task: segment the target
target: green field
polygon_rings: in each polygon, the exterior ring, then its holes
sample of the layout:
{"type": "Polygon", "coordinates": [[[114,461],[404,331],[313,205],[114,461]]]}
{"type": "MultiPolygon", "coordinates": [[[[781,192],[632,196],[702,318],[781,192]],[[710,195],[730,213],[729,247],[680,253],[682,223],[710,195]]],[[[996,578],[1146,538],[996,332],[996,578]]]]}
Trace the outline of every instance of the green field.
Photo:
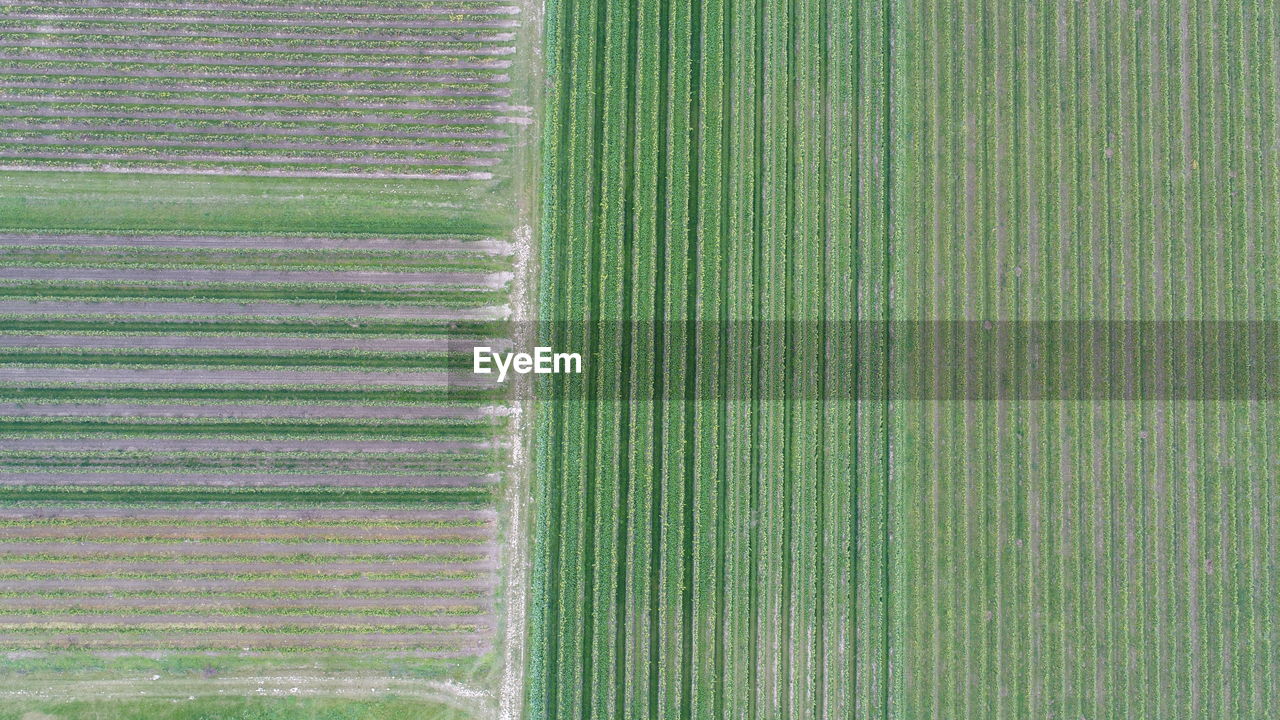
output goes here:
{"type": "Polygon", "coordinates": [[[1280,17],[1269,4],[1201,1],[1114,3],[719,1],[681,5],[642,0],[549,2],[541,297],[547,345],[585,351],[587,374],[541,385],[529,715],[535,718],[1204,718],[1270,717],[1278,695],[1276,408],[1262,359],[1274,354],[1280,185],[1280,17]]]}

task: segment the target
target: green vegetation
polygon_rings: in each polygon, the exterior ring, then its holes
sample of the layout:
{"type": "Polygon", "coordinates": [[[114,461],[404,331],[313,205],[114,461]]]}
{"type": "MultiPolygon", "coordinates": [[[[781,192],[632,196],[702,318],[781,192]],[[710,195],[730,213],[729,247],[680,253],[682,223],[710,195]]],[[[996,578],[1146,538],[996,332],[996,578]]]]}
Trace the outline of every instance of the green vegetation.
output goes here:
{"type": "Polygon", "coordinates": [[[1140,718],[1264,717],[1277,705],[1276,408],[1263,360],[1273,356],[1280,187],[1280,30],[1272,7],[1223,2],[1069,3],[928,2],[561,0],[548,3],[542,306],[546,344],[583,352],[588,373],[541,384],[529,712],[533,718],[1140,718]],[[1163,321],[1238,322],[1213,349],[1170,333],[1163,321]],[[1070,324],[1097,320],[1096,336],[1072,335],[1070,324]],[[1024,329],[1047,327],[1045,343],[1024,329]],[[1224,346],[1231,362],[1210,364],[1224,346]],[[962,328],[949,340],[940,323],[962,328]]]}
{"type": "Polygon", "coordinates": [[[830,716],[871,717],[887,678],[884,535],[886,506],[883,378],[859,377],[857,367],[885,346],[875,331],[821,336],[826,323],[846,330],[884,319],[888,134],[884,7],[836,2],[710,2],[685,5],[599,1],[549,4],[548,57],[554,82],[547,106],[542,308],[554,325],[544,344],[583,350],[588,373],[544,383],[537,446],[539,472],[530,711],[534,718],[619,717],[804,717],[820,706],[830,716]]]}

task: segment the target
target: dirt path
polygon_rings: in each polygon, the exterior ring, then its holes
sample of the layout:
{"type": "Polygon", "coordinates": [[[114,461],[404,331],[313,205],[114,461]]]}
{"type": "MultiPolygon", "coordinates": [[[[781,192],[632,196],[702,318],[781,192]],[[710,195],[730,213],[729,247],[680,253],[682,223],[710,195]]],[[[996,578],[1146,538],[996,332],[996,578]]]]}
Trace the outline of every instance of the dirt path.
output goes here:
{"type": "MultiPolygon", "coordinates": [[[[511,422],[512,445],[507,491],[503,502],[506,513],[501,550],[504,574],[501,620],[503,636],[501,666],[494,715],[501,720],[518,720],[524,716],[528,599],[530,581],[531,503],[533,468],[531,454],[533,438],[534,385],[531,376],[515,376],[511,422]]],[[[512,236],[516,265],[510,293],[516,347],[536,346],[538,265],[533,228],[539,227],[540,189],[539,175],[540,145],[537,131],[531,131],[525,136],[514,161],[516,167],[518,220],[512,236]]],[[[541,49],[542,3],[531,0],[523,0],[521,8],[526,29],[520,46],[527,68],[524,103],[540,105],[543,84],[541,49]]]]}

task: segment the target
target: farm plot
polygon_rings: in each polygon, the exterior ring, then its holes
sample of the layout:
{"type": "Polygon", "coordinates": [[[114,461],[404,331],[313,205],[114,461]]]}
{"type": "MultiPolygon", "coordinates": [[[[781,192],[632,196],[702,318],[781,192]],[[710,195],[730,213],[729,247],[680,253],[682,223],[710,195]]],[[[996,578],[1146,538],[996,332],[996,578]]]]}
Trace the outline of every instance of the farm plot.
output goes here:
{"type": "Polygon", "coordinates": [[[520,9],[510,4],[441,0],[414,4],[386,3],[328,7],[282,3],[226,3],[7,2],[0,23],[0,169],[208,175],[230,174],[282,178],[360,178],[486,181],[507,176],[514,129],[528,122],[530,109],[514,101],[511,86],[520,9]]]}
{"type": "Polygon", "coordinates": [[[586,374],[541,385],[530,715],[540,718],[1206,718],[1266,717],[1278,703],[1276,409],[1274,379],[1259,373],[1275,355],[1280,58],[1275,7],[1221,2],[703,2],[549,2],[542,306],[546,343],[586,352],[586,374]]]}
{"type": "Polygon", "coordinates": [[[837,2],[601,2],[548,3],[548,69],[553,82],[546,113],[542,299],[547,345],[584,351],[586,373],[547,382],[539,391],[537,525],[529,707],[532,718],[872,717],[883,704],[888,687],[885,378],[858,371],[884,353],[888,171],[886,19],[881,4],[837,2]]]}
{"type": "Polygon", "coordinates": [[[506,461],[506,396],[495,387],[453,382],[476,341],[500,343],[511,256],[506,244],[482,237],[413,237],[0,233],[0,294],[4,295],[0,358],[0,645],[10,650],[309,650],[366,649],[445,659],[482,656],[494,646],[498,521],[493,490],[506,461]],[[460,313],[487,308],[494,320],[466,321],[460,313]],[[378,311],[408,309],[405,319],[383,320],[378,311]],[[220,307],[244,311],[230,318],[220,307]]]}

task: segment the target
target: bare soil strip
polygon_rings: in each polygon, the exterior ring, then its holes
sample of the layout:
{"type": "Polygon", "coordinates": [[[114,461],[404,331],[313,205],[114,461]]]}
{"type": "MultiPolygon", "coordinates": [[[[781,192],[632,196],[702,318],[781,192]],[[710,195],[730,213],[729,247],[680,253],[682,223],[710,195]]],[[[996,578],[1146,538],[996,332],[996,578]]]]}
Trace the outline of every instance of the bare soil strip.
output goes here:
{"type": "MultiPolygon", "coordinates": [[[[102,578],[89,580],[70,578],[31,580],[4,579],[3,586],[6,593],[81,593],[126,592],[212,594],[327,591],[335,594],[368,592],[437,593],[439,597],[411,596],[387,596],[391,599],[406,597],[422,601],[459,602],[459,598],[452,598],[446,593],[491,593],[495,586],[496,576],[487,579],[471,580],[405,580],[316,578],[307,580],[287,579],[268,579],[255,581],[235,580],[214,580],[202,578],[175,579],[166,577],[138,579],[102,578]]],[[[492,597],[467,600],[474,603],[492,603],[492,597]]],[[[0,598],[0,604],[10,605],[12,598],[0,598]]],[[[306,601],[309,605],[322,598],[307,597],[306,601]]]]}
{"type": "Polygon", "coordinates": [[[515,54],[515,47],[509,46],[484,44],[465,48],[424,46],[415,48],[397,47],[368,48],[357,46],[327,46],[313,49],[291,44],[276,47],[247,44],[221,43],[181,43],[75,41],[66,36],[53,35],[44,37],[35,42],[28,40],[0,40],[0,47],[33,48],[52,51],[89,49],[96,50],[161,51],[177,50],[195,53],[207,52],[216,53],[276,53],[292,55],[311,55],[322,57],[333,55],[391,57],[470,56],[503,56],[515,54]]]}
{"type": "MultiPolygon", "coordinates": [[[[61,77],[145,78],[149,79],[183,81],[206,79],[244,82],[265,81],[312,83],[328,82],[350,84],[357,88],[360,83],[403,84],[410,90],[424,83],[507,83],[511,77],[507,74],[494,73],[491,68],[484,68],[468,74],[388,74],[384,72],[316,72],[307,67],[300,67],[288,73],[261,72],[237,69],[201,71],[195,69],[200,63],[180,63],[181,71],[174,71],[173,66],[158,65],[139,68],[128,64],[124,67],[118,67],[119,63],[103,63],[99,66],[66,68],[61,77]]],[[[48,77],[48,71],[32,73],[24,66],[0,67],[0,74],[48,77]]],[[[465,68],[451,67],[454,72],[465,68]]]]}
{"type": "Polygon", "coordinates": [[[498,59],[507,55],[492,53],[473,53],[453,51],[429,55],[435,59],[417,61],[399,60],[392,61],[380,57],[366,61],[356,60],[321,53],[317,58],[331,57],[333,59],[296,60],[254,56],[235,58],[222,56],[165,54],[158,51],[140,51],[128,54],[95,54],[88,52],[74,52],[75,48],[58,49],[52,48],[39,52],[24,47],[0,53],[0,59],[8,60],[101,63],[152,63],[179,66],[187,64],[233,66],[403,69],[415,70],[507,68],[511,62],[498,59]]]}
{"type": "MultiPolygon", "coordinates": [[[[128,349],[260,350],[409,352],[448,352],[471,353],[474,346],[507,347],[511,341],[503,339],[486,340],[434,338],[381,338],[238,336],[77,335],[0,335],[0,347],[45,348],[128,349]]],[[[316,410],[321,413],[335,413],[335,407],[316,410]]]]}
{"type": "MultiPolygon", "coordinates": [[[[372,597],[283,597],[279,598],[199,596],[187,597],[140,597],[34,596],[0,598],[0,613],[16,610],[70,610],[89,613],[111,613],[119,609],[152,612],[158,614],[177,611],[213,613],[219,609],[268,610],[286,609],[331,611],[380,609],[408,614],[434,608],[451,611],[446,613],[431,613],[428,617],[448,617],[465,622],[491,609],[492,600],[471,598],[395,595],[372,597]]],[[[117,583],[101,583],[113,590],[119,590],[117,583]]],[[[127,617],[131,619],[136,615],[128,612],[127,617]]]]}
{"type": "Polygon", "coordinates": [[[465,632],[473,627],[478,629],[492,626],[492,617],[483,615],[456,617],[429,615],[409,615],[368,618],[355,618],[343,615],[277,616],[270,615],[230,617],[213,615],[152,616],[142,615],[123,617],[106,614],[63,615],[51,620],[41,621],[26,615],[6,615],[0,609],[0,631],[18,629],[12,626],[76,624],[91,628],[95,626],[136,626],[141,625],[196,624],[214,627],[227,626],[250,629],[271,628],[307,628],[321,626],[355,629],[390,627],[408,627],[460,629],[465,632]]]}
{"type": "Polygon", "coordinates": [[[7,136],[0,134],[0,143],[9,144],[75,146],[116,146],[124,148],[164,148],[168,147],[214,149],[274,150],[326,151],[347,152],[358,151],[423,153],[428,152],[445,153],[452,152],[456,153],[469,152],[492,153],[504,151],[508,147],[504,144],[484,145],[471,143],[453,144],[446,143],[384,144],[354,142],[346,143],[269,142],[252,141],[240,142],[218,140],[135,138],[130,137],[74,139],[59,137],[7,136]]]}
{"type": "Polygon", "coordinates": [[[316,115],[300,115],[277,113],[250,113],[229,110],[225,112],[211,113],[160,111],[107,110],[95,107],[82,109],[48,108],[33,106],[21,108],[0,106],[0,117],[104,118],[181,120],[242,121],[304,123],[328,123],[338,125],[365,124],[409,126],[452,126],[528,124],[531,120],[527,117],[428,115],[411,117],[370,114],[316,115]]]}
{"type": "Polygon", "coordinates": [[[397,21],[360,18],[325,20],[310,16],[304,19],[292,18],[229,18],[215,15],[199,16],[155,15],[121,15],[113,14],[99,15],[38,12],[34,13],[16,13],[13,6],[6,8],[12,20],[23,19],[74,22],[115,22],[133,24],[158,23],[177,24],[274,25],[296,29],[300,27],[348,27],[366,29],[512,29],[520,27],[519,21],[498,19],[441,20],[397,21]]]}
{"type": "Polygon", "coordinates": [[[422,15],[495,14],[512,15],[520,13],[520,8],[512,5],[499,5],[476,7],[458,7],[457,3],[479,2],[483,0],[450,0],[446,4],[413,6],[395,5],[305,5],[288,4],[262,5],[250,3],[146,2],[119,0],[104,2],[57,0],[48,0],[40,2],[9,2],[12,7],[103,9],[183,10],[190,11],[299,13],[309,17],[319,13],[349,15],[371,14],[422,15]]]}
{"type": "Polygon", "coordinates": [[[469,546],[494,537],[493,527],[416,527],[329,525],[286,526],[263,527],[226,525],[218,526],[173,525],[167,526],[104,526],[68,525],[0,526],[0,541],[31,540],[63,540],[96,541],[106,539],[132,540],[223,541],[238,541],[272,542],[298,540],[311,540],[327,542],[364,541],[431,543],[469,546]]]}
{"type": "MultiPolygon", "coordinates": [[[[128,95],[106,90],[60,86],[65,94],[59,95],[27,93],[11,93],[0,95],[0,101],[52,104],[138,105],[149,106],[160,105],[176,107],[269,108],[319,110],[438,111],[442,112],[469,111],[502,112],[513,108],[509,103],[490,101],[484,99],[510,97],[510,91],[502,88],[467,87],[423,88],[416,91],[417,97],[446,98],[465,98],[468,102],[428,102],[413,100],[394,102],[354,99],[347,101],[322,100],[318,99],[293,100],[276,97],[217,97],[217,91],[200,91],[206,96],[194,97],[128,95]]],[[[342,96],[334,93],[324,93],[323,97],[342,96]]],[[[359,94],[353,92],[350,97],[359,98],[359,94]]],[[[271,95],[264,91],[255,94],[271,95]]]]}
{"type": "MultiPolygon", "coordinates": [[[[241,39],[299,39],[304,40],[438,43],[443,42],[508,43],[516,40],[516,34],[509,32],[423,34],[413,33],[399,34],[356,32],[336,34],[278,31],[262,32],[239,32],[210,29],[222,23],[212,23],[210,27],[184,31],[158,27],[149,27],[145,29],[122,27],[114,23],[104,23],[101,27],[86,29],[82,27],[61,28],[48,24],[42,24],[36,30],[32,26],[0,21],[0,32],[22,34],[67,35],[106,34],[121,37],[147,37],[182,38],[187,37],[241,39]]],[[[305,23],[299,23],[298,28],[305,27],[305,23]]]]}
{"type": "Polygon", "coordinates": [[[512,244],[499,240],[407,239],[379,237],[367,238],[265,236],[243,235],[208,236],[142,235],[105,235],[26,233],[0,233],[0,246],[38,247],[49,246],[190,248],[240,250],[346,250],[393,251],[404,250],[430,252],[471,252],[506,255],[512,252],[512,244]]]}
{"type": "Polygon", "coordinates": [[[234,523],[272,520],[285,522],[357,520],[374,523],[457,521],[494,525],[497,512],[491,509],[425,510],[363,508],[358,509],[344,508],[270,509],[250,508],[238,509],[234,517],[229,519],[224,509],[210,509],[201,507],[167,508],[123,507],[71,507],[43,506],[36,508],[0,508],[0,520],[73,519],[114,520],[173,520],[177,522],[221,522],[234,523]]]}
{"type": "Polygon", "coordinates": [[[294,475],[258,473],[231,474],[187,473],[125,473],[91,472],[60,473],[54,472],[0,472],[0,487],[25,485],[46,486],[98,485],[105,486],[206,487],[336,487],[375,488],[475,487],[494,484],[499,478],[494,475],[461,475],[443,476],[421,475],[389,475],[302,474],[294,475]]]}
{"type": "Polygon", "coordinates": [[[499,289],[505,286],[511,279],[511,273],[425,272],[272,270],[142,269],[64,267],[0,267],[0,281],[7,280],[127,282],[159,281],[163,282],[246,283],[329,283],[353,285],[407,286],[412,285],[499,289]]]}
{"type": "Polygon", "coordinates": [[[11,633],[0,630],[0,648],[122,648],[153,649],[159,647],[178,649],[225,648],[232,649],[350,649],[373,648],[415,648],[424,650],[422,656],[447,658],[468,657],[488,651],[493,641],[488,633],[329,633],[310,633],[302,634],[233,632],[192,634],[183,631],[169,632],[149,629],[146,633],[118,633],[98,631],[70,631],[51,627],[47,632],[36,634],[11,633]],[[438,652],[424,652],[433,648],[439,648],[438,652]]]}
{"type": "MultiPolygon", "coordinates": [[[[43,132],[64,131],[108,132],[147,134],[156,133],[180,137],[187,136],[231,135],[314,136],[331,137],[336,135],[354,138],[455,139],[509,139],[509,134],[501,130],[486,130],[478,129],[459,131],[422,128],[412,131],[360,129],[356,126],[340,125],[333,130],[312,127],[286,128],[254,127],[249,128],[204,121],[193,121],[201,124],[194,126],[154,123],[127,125],[92,122],[93,118],[89,118],[90,122],[0,122],[0,130],[27,130],[43,132]]],[[[501,144],[503,150],[510,149],[507,145],[501,144]]]]}
{"type": "Polygon", "coordinates": [[[493,524],[499,512],[493,510],[411,510],[338,507],[309,507],[302,509],[263,510],[258,507],[239,507],[233,510],[204,507],[183,507],[177,510],[161,507],[72,507],[42,506],[38,507],[0,507],[0,520],[77,519],[109,520],[118,519],[126,520],[223,521],[251,521],[272,520],[287,521],[366,520],[370,523],[396,523],[400,521],[467,521],[471,523],[493,524]]]}
{"type": "Polygon", "coordinates": [[[346,318],[355,321],[363,318],[420,320],[488,320],[501,319],[506,316],[507,310],[501,307],[475,308],[448,308],[413,306],[391,306],[340,304],[310,304],[164,301],[144,302],[119,301],[84,302],[0,299],[0,314],[83,315],[204,316],[278,318],[346,318]]]}
{"type": "MultiPolygon", "coordinates": [[[[495,578],[490,573],[496,569],[496,554],[473,561],[459,562],[447,562],[395,559],[382,559],[355,562],[338,558],[325,561],[323,568],[290,562],[267,562],[231,558],[225,561],[211,561],[191,560],[185,558],[168,561],[155,561],[123,559],[103,560],[80,560],[72,557],[57,561],[33,560],[0,561],[0,573],[54,574],[68,577],[78,575],[98,575],[106,573],[129,573],[176,577],[214,573],[234,575],[251,574],[272,574],[315,573],[319,577],[329,574],[360,574],[470,572],[485,574],[481,578],[486,582],[495,578]]],[[[309,576],[304,582],[310,583],[315,580],[309,576]]]]}
{"type": "MultiPolygon", "coordinates": [[[[93,382],[104,383],[206,385],[240,384],[245,385],[352,385],[427,386],[464,385],[470,387],[481,387],[495,384],[492,380],[478,380],[478,376],[470,374],[426,371],[416,372],[404,372],[276,370],[223,370],[96,368],[92,372],[93,382]]],[[[82,382],[86,379],[86,370],[82,368],[32,368],[0,366],[0,381],[13,383],[82,382]]]]}
{"type": "Polygon", "coordinates": [[[171,153],[103,153],[81,152],[49,152],[20,149],[14,150],[0,149],[0,158],[51,160],[95,160],[120,162],[131,161],[162,163],[185,163],[192,162],[242,164],[294,164],[299,165],[384,167],[389,166],[430,167],[484,167],[496,165],[500,161],[495,158],[452,157],[446,158],[361,158],[355,159],[275,155],[253,156],[224,155],[200,153],[183,154],[171,153]]]}
{"type": "Polygon", "coordinates": [[[480,441],[396,441],[300,440],[286,439],[256,440],[213,438],[165,438],[143,437],[109,438],[0,438],[0,451],[100,452],[105,451],[153,451],[258,452],[308,452],[423,453],[476,452],[500,448],[502,440],[495,439],[480,441]]]}
{"type": "Polygon", "coordinates": [[[456,180],[491,180],[494,174],[487,172],[448,173],[366,172],[349,172],[316,170],[298,171],[231,167],[217,170],[183,167],[124,166],[80,164],[38,165],[18,163],[0,163],[0,170],[6,171],[43,172],[89,172],[123,174],[280,177],[301,178],[366,178],[389,179],[456,180]]]}
{"type": "Polygon", "coordinates": [[[299,554],[338,559],[349,556],[423,558],[435,556],[462,556],[480,558],[496,556],[496,549],[493,545],[397,544],[392,543],[350,544],[327,542],[282,544],[267,542],[240,542],[228,543],[206,542],[141,543],[13,542],[0,539],[0,553],[11,556],[38,555],[54,555],[72,558],[88,555],[110,555],[126,559],[132,555],[142,554],[172,557],[274,557],[299,554]]]}
{"type": "Polygon", "coordinates": [[[500,409],[464,406],[444,406],[432,407],[322,405],[316,406],[296,405],[156,405],[111,403],[95,404],[40,404],[0,402],[0,415],[24,417],[91,417],[120,416],[138,418],[214,418],[237,419],[255,418],[324,419],[386,419],[409,420],[440,418],[463,419],[479,419],[499,414],[500,409]]]}

